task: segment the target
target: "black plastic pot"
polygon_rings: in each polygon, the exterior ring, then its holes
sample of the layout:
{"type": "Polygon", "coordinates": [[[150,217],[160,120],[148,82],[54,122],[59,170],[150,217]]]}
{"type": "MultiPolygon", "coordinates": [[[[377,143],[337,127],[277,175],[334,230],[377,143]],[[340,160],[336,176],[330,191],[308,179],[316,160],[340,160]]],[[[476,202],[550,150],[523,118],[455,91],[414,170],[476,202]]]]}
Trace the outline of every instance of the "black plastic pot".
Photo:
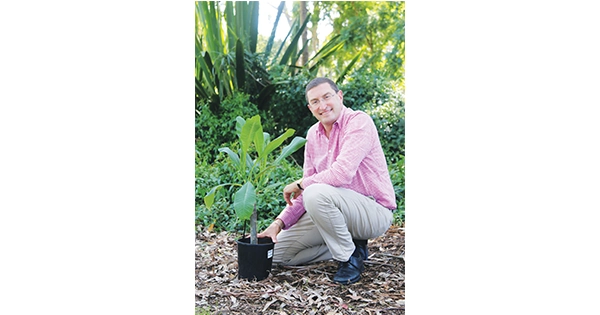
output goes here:
{"type": "Polygon", "coordinates": [[[271,271],[273,255],[274,244],[270,238],[258,238],[258,244],[250,244],[250,237],[237,240],[238,250],[238,265],[239,271],[238,278],[243,279],[254,280],[259,281],[267,278],[271,271]]]}

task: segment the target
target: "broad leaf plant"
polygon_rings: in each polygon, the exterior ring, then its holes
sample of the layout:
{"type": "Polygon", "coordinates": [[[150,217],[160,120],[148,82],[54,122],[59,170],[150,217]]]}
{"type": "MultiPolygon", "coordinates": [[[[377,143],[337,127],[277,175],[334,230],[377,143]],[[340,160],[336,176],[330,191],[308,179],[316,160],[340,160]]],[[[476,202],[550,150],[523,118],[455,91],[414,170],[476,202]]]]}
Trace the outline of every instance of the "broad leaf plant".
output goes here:
{"type": "Polygon", "coordinates": [[[295,133],[295,129],[288,129],[275,139],[271,141],[269,133],[263,131],[260,116],[256,115],[246,120],[240,116],[236,117],[236,132],[239,139],[240,148],[237,153],[228,147],[221,147],[218,151],[226,153],[232,162],[236,176],[239,182],[221,184],[212,188],[203,199],[207,209],[213,205],[217,191],[224,186],[234,186],[239,187],[233,196],[233,206],[237,217],[241,220],[250,220],[250,226],[251,244],[257,244],[257,192],[267,186],[271,172],[279,162],[298,150],[306,143],[306,139],[297,136],[286,146],[282,150],[273,162],[269,162],[268,157],[288,139],[295,133]]]}

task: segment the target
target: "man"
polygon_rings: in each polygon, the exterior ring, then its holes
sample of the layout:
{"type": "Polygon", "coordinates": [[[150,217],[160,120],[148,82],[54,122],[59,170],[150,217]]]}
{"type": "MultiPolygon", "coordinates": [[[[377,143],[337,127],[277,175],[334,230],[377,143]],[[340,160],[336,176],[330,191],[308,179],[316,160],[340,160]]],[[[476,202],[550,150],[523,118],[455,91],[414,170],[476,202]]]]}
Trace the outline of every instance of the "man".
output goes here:
{"type": "Polygon", "coordinates": [[[366,113],[348,108],[343,104],[343,92],[328,78],[316,78],[307,84],[305,93],[309,109],[318,121],[308,130],[303,171],[303,178],[287,185],[283,191],[287,206],[267,229],[257,237],[270,237],[275,244],[273,262],[288,265],[297,265],[332,259],[339,261],[339,268],[333,279],[336,283],[349,284],[358,281],[364,268],[363,260],[368,258],[367,240],[382,235],[390,227],[393,220],[392,210],[396,208],[395,195],[376,128],[371,118],[366,113]]]}

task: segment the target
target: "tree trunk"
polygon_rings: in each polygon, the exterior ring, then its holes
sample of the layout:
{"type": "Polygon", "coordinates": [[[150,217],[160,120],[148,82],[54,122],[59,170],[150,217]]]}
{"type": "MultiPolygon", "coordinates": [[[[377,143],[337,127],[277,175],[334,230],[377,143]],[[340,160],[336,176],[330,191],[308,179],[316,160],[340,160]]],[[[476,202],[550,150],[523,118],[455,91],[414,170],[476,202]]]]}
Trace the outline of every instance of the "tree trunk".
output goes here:
{"type": "Polygon", "coordinates": [[[317,52],[319,49],[318,28],[317,30],[318,23],[314,23],[310,29],[312,35],[311,40],[311,51],[313,52],[317,52]]]}
{"type": "MultiPolygon", "coordinates": [[[[306,19],[307,15],[307,6],[306,1],[301,1],[300,4],[300,23],[304,23],[306,19]]],[[[298,66],[304,66],[308,61],[308,57],[309,53],[308,49],[304,49],[304,50],[300,59],[300,65],[298,66]]],[[[302,47],[306,47],[308,39],[307,38],[308,29],[306,28],[305,28],[302,34],[302,47]]]]}

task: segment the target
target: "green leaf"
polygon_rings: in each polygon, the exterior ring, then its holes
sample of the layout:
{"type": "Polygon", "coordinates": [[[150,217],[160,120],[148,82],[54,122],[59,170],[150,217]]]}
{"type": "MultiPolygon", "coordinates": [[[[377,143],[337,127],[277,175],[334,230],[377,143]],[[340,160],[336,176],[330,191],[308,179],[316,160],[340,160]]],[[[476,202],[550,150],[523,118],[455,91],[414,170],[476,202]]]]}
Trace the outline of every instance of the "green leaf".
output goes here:
{"type": "Polygon", "coordinates": [[[262,127],[260,121],[260,115],[256,115],[246,121],[241,130],[240,143],[242,151],[241,155],[245,155],[248,151],[251,144],[255,137],[256,132],[259,130],[262,137],[262,127]]]}
{"type": "Polygon", "coordinates": [[[270,65],[271,66],[275,65],[276,61],[279,57],[280,54],[283,49],[288,38],[292,33],[296,26],[297,26],[298,22],[299,21],[295,20],[294,21],[287,34],[281,43],[270,65]]]}
{"type": "Polygon", "coordinates": [[[212,188],[206,195],[203,199],[204,199],[205,206],[210,209],[210,208],[214,203],[215,196],[218,189],[224,186],[229,185],[231,185],[228,183],[226,184],[224,184],[218,185],[212,188]]]}
{"type": "Polygon", "coordinates": [[[284,7],[285,5],[285,1],[281,1],[278,7],[278,9],[276,17],[270,37],[269,37],[267,45],[265,51],[265,56],[269,56],[271,51],[278,23],[284,7]]]}
{"type": "Polygon", "coordinates": [[[264,135],[263,131],[262,126],[259,119],[259,122],[254,134],[253,140],[258,154],[261,159],[264,155],[264,135]]]}
{"type": "Polygon", "coordinates": [[[356,55],[351,61],[348,66],[344,69],[336,81],[336,84],[339,85],[343,82],[344,78],[346,75],[358,60],[362,55],[365,49],[363,48],[360,52],[356,54],[356,55]]]}
{"type": "MultiPolygon", "coordinates": [[[[217,71],[214,67],[212,59],[208,51],[205,51],[204,56],[205,57],[201,59],[201,64],[203,69],[204,69],[207,79],[212,78],[214,83],[212,83],[211,87],[215,88],[219,87],[220,83],[220,82],[217,71]]],[[[221,92],[220,95],[222,94],[221,92]]]]}
{"type": "Polygon", "coordinates": [[[256,53],[257,42],[258,38],[258,34],[259,12],[259,7],[260,1],[250,1],[250,6],[249,4],[251,14],[250,19],[250,25],[249,36],[250,34],[249,43],[249,49],[252,54],[256,53]]]}
{"type": "Polygon", "coordinates": [[[227,153],[230,158],[234,164],[235,166],[239,168],[240,164],[240,159],[237,153],[233,152],[230,148],[226,147],[222,148],[219,148],[218,151],[227,153]]]}
{"type": "Polygon", "coordinates": [[[241,137],[241,133],[242,127],[243,127],[245,123],[245,119],[239,116],[237,116],[236,119],[236,135],[237,133],[238,137],[241,137]]]}
{"type": "Polygon", "coordinates": [[[205,79],[208,85],[209,91],[211,91],[211,95],[214,94],[214,89],[215,91],[216,84],[213,79],[214,78],[213,73],[213,68],[212,63],[209,52],[204,52],[204,57],[202,57],[196,58],[196,61],[204,74],[202,77],[205,79]]]}
{"type": "Polygon", "coordinates": [[[252,169],[255,163],[254,162],[249,154],[247,152],[246,157],[246,166],[248,169],[252,169]]]}
{"type": "Polygon", "coordinates": [[[238,39],[236,43],[236,76],[238,89],[243,90],[245,89],[245,73],[244,54],[244,50],[242,42],[238,39]]]}
{"type": "Polygon", "coordinates": [[[285,65],[289,60],[294,50],[294,49],[298,47],[298,40],[302,34],[307,24],[310,20],[310,18],[311,14],[309,13],[306,17],[306,18],[304,22],[300,27],[290,43],[290,44],[286,50],[280,61],[280,65],[285,65]]]}
{"type": "Polygon", "coordinates": [[[269,106],[269,101],[275,93],[276,91],[276,85],[274,84],[269,84],[263,88],[260,92],[258,96],[257,103],[258,108],[262,110],[268,110],[269,106]]]}
{"type": "Polygon", "coordinates": [[[263,132],[264,139],[264,143],[267,144],[270,142],[270,134],[266,132],[263,132]]]}
{"type": "Polygon", "coordinates": [[[295,137],[290,144],[285,147],[275,161],[275,163],[278,163],[282,160],[296,151],[300,148],[306,143],[306,139],[305,139],[301,137],[295,137]]]}
{"type": "MultiPolygon", "coordinates": [[[[295,58],[291,61],[290,66],[294,65],[298,63],[298,61],[304,52],[310,45],[309,46],[310,42],[311,39],[308,39],[306,43],[302,48],[295,58]]],[[[303,68],[301,67],[296,67],[299,68],[303,68]]]]}
{"type": "Polygon", "coordinates": [[[295,129],[287,129],[284,133],[277,138],[271,142],[268,143],[264,151],[265,151],[265,155],[266,155],[270,154],[273,150],[279,147],[284,141],[290,137],[295,133],[295,129]]]}
{"type": "Polygon", "coordinates": [[[236,36],[235,29],[235,17],[233,5],[233,2],[229,1],[225,1],[225,20],[227,27],[228,50],[229,51],[233,51],[235,46],[235,40],[236,36]]]}
{"type": "Polygon", "coordinates": [[[233,206],[237,216],[242,220],[246,220],[250,218],[254,209],[254,205],[256,202],[256,195],[254,187],[250,182],[247,182],[235,193],[234,198],[233,206]]]}
{"type": "Polygon", "coordinates": [[[345,42],[341,42],[331,48],[332,49],[323,54],[321,58],[313,65],[309,68],[310,73],[311,72],[315,70],[318,70],[318,68],[327,58],[335,53],[340,49],[343,47],[345,42]]]}

